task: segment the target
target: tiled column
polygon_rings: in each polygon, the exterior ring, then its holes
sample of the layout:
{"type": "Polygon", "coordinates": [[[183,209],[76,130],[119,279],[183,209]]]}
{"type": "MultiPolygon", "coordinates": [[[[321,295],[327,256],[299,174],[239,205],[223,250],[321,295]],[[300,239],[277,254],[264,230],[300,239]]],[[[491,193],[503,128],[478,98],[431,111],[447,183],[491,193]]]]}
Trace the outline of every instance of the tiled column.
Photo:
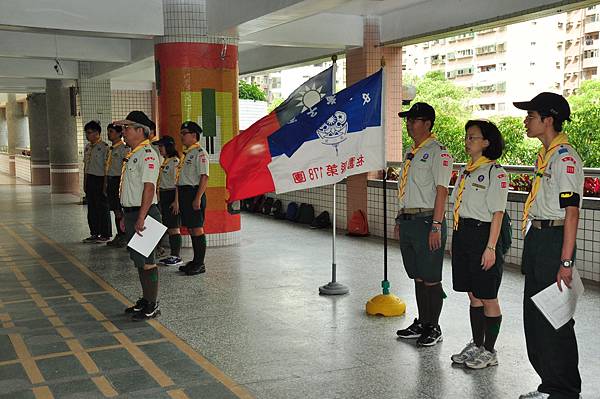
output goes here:
{"type": "Polygon", "coordinates": [[[16,176],[15,165],[15,154],[18,153],[20,148],[29,148],[29,137],[26,116],[25,118],[23,104],[16,101],[16,94],[8,94],[6,110],[6,115],[8,135],[9,172],[10,176],[16,176]]]}
{"type": "MultiPolygon", "coordinates": [[[[346,77],[348,86],[376,72],[381,66],[382,57],[385,57],[385,80],[386,84],[384,92],[385,100],[385,120],[387,161],[401,161],[402,146],[401,139],[401,122],[397,115],[401,107],[402,86],[401,82],[402,64],[400,47],[384,48],[380,46],[380,17],[364,17],[363,34],[363,47],[346,50],[346,77]]],[[[347,221],[350,221],[353,213],[360,208],[366,215],[368,204],[367,183],[369,176],[373,178],[380,177],[380,173],[374,172],[369,175],[365,174],[352,176],[347,179],[347,221]]]]}
{"type": "Polygon", "coordinates": [[[6,108],[0,108],[0,147],[7,147],[8,145],[8,132],[7,127],[6,112],[6,108]]]}
{"type": "Polygon", "coordinates": [[[204,130],[200,144],[208,151],[210,159],[210,175],[207,191],[207,204],[205,228],[209,246],[237,244],[240,239],[240,214],[233,215],[228,212],[226,201],[225,174],[219,163],[220,148],[238,132],[238,51],[236,38],[211,37],[207,35],[207,25],[205,9],[205,0],[163,0],[165,35],[156,39],[155,46],[155,55],[157,76],[156,89],[158,100],[159,131],[163,134],[174,135],[176,141],[180,146],[179,129],[182,121],[191,120],[200,124],[204,130]]]}
{"type": "Polygon", "coordinates": [[[50,179],[49,151],[48,144],[48,122],[47,115],[46,94],[42,93],[37,93],[28,95],[27,100],[28,105],[29,133],[31,152],[30,162],[31,164],[31,185],[50,185],[50,179]]]}
{"type": "Polygon", "coordinates": [[[70,93],[68,83],[61,80],[46,80],[46,95],[48,130],[50,173],[51,189],[52,193],[71,193],[79,196],[79,172],[77,134],[75,117],[71,112],[70,93]]]}
{"type": "MultiPolygon", "coordinates": [[[[78,90],[80,105],[80,113],[82,122],[82,126],[90,120],[95,120],[99,121],[102,128],[102,137],[104,141],[108,140],[106,130],[106,126],[113,121],[111,102],[111,87],[109,79],[102,80],[92,79],[89,78],[90,70],[90,62],[79,62],[79,71],[78,90]]],[[[78,132],[83,135],[84,131],[78,132]]]]}

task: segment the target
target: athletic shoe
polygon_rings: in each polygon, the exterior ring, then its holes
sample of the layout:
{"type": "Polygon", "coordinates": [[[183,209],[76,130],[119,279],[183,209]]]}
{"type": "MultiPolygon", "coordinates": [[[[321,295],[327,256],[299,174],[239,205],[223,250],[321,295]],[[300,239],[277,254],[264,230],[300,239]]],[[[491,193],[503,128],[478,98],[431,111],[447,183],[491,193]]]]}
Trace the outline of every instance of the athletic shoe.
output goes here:
{"type": "Polygon", "coordinates": [[[132,306],[125,309],[124,313],[129,314],[134,313],[142,311],[147,304],[149,304],[147,300],[143,298],[139,298],[136,303],[132,306]]]}
{"type": "Polygon", "coordinates": [[[96,243],[97,240],[99,236],[92,235],[82,240],[83,243],[96,243]]]}
{"type": "Polygon", "coordinates": [[[520,394],[519,399],[546,399],[550,397],[550,395],[549,394],[540,392],[536,390],[523,395],[521,395],[520,394]]]}
{"type": "Polygon", "coordinates": [[[110,241],[110,237],[104,237],[100,236],[96,238],[95,243],[103,244],[104,243],[108,243],[110,241]]]}
{"type": "Polygon", "coordinates": [[[453,354],[451,357],[452,362],[458,364],[464,364],[468,360],[472,358],[479,350],[479,349],[472,340],[461,350],[461,352],[457,354],[453,354]]]}
{"type": "Polygon", "coordinates": [[[407,339],[411,339],[418,338],[420,337],[422,333],[424,328],[423,324],[419,322],[419,320],[415,318],[413,323],[408,327],[406,329],[402,329],[397,331],[397,334],[399,338],[407,339]]]}
{"type": "Polygon", "coordinates": [[[485,349],[486,348],[481,348],[473,357],[465,361],[465,365],[469,368],[474,369],[482,369],[490,366],[494,366],[498,365],[497,355],[496,351],[491,352],[485,349]]]}
{"type": "Polygon", "coordinates": [[[188,267],[185,271],[185,274],[189,276],[205,273],[206,269],[204,264],[198,265],[199,264],[194,264],[194,265],[189,268],[188,267]]]}
{"type": "Polygon", "coordinates": [[[189,261],[184,265],[179,266],[178,270],[182,272],[186,272],[187,269],[191,268],[195,265],[193,261],[189,261]]]}
{"type": "Polygon", "coordinates": [[[443,341],[443,338],[440,326],[435,326],[429,325],[425,326],[421,335],[417,340],[416,345],[419,346],[427,346],[425,347],[433,346],[439,342],[443,341]]]}
{"type": "Polygon", "coordinates": [[[106,245],[109,246],[118,248],[122,247],[126,244],[124,235],[116,235],[113,240],[107,242],[106,245]]]}
{"type": "Polygon", "coordinates": [[[140,311],[133,314],[132,319],[134,321],[141,321],[151,319],[156,317],[161,314],[160,308],[159,310],[158,302],[154,303],[150,303],[148,302],[144,308],[144,309],[140,311]]]}
{"type": "Polygon", "coordinates": [[[157,246],[155,249],[155,253],[156,257],[161,258],[167,256],[166,250],[161,245],[157,245],[157,246]]]}
{"type": "Polygon", "coordinates": [[[183,262],[181,258],[177,256],[170,256],[160,260],[159,263],[164,265],[167,266],[176,266],[183,265],[183,262]]]}

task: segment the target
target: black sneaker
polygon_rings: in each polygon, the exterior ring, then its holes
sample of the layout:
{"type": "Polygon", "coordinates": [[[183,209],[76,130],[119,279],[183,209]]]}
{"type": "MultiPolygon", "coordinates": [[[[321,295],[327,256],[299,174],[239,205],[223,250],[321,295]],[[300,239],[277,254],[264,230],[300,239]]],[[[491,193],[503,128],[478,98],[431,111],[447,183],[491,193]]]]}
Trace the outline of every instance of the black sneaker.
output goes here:
{"type": "Polygon", "coordinates": [[[187,272],[185,271],[191,268],[195,265],[193,261],[189,261],[184,265],[179,266],[178,270],[182,272],[187,272]]]}
{"type": "Polygon", "coordinates": [[[99,236],[95,235],[92,235],[82,240],[83,243],[96,243],[97,240],[99,236]]]}
{"type": "Polygon", "coordinates": [[[147,300],[143,298],[139,298],[135,304],[133,306],[126,308],[124,312],[127,314],[136,313],[142,311],[147,304],[149,304],[147,300]]]}
{"type": "Polygon", "coordinates": [[[424,328],[421,336],[418,339],[416,345],[419,346],[424,346],[426,347],[433,346],[439,342],[443,342],[443,338],[440,326],[435,326],[429,325],[424,328]]]}
{"type": "Polygon", "coordinates": [[[418,338],[420,337],[423,331],[424,327],[422,323],[417,319],[415,317],[414,321],[408,328],[396,331],[399,338],[407,339],[411,339],[418,338]]]}
{"type": "Polygon", "coordinates": [[[126,239],[125,237],[121,235],[118,235],[114,237],[114,239],[106,243],[107,247],[108,246],[119,248],[122,247],[126,244],[126,239]]]}
{"type": "Polygon", "coordinates": [[[150,319],[158,317],[161,313],[160,308],[159,310],[158,302],[152,303],[147,302],[147,303],[143,310],[140,311],[133,314],[132,319],[134,321],[141,321],[150,319]]]}
{"type": "Polygon", "coordinates": [[[199,265],[195,264],[189,268],[185,270],[185,274],[189,276],[198,274],[205,273],[206,269],[204,264],[199,265]]]}

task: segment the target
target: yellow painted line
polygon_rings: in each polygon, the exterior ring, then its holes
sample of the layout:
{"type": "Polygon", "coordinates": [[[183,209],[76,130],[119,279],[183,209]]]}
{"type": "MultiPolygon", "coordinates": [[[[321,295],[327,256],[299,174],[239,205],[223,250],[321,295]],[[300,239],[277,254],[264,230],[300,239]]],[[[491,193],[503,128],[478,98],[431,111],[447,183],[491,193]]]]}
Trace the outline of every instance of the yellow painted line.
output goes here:
{"type": "Polygon", "coordinates": [[[48,319],[54,328],[55,327],[63,327],[64,325],[62,321],[59,317],[55,316],[49,316],[48,319]]]}
{"type": "Polygon", "coordinates": [[[10,340],[18,357],[21,361],[24,369],[28,376],[32,384],[39,384],[45,381],[37,365],[31,356],[21,336],[17,334],[8,334],[10,340]]]}
{"type": "Polygon", "coordinates": [[[88,302],[86,298],[78,292],[74,290],[69,290],[70,295],[78,302],[81,303],[86,303],[88,302]]]}
{"type": "Polygon", "coordinates": [[[20,281],[21,285],[25,288],[31,288],[31,283],[28,281],[20,281]]]}
{"type": "Polygon", "coordinates": [[[102,321],[106,320],[106,318],[95,306],[90,303],[86,303],[82,305],[88,312],[93,317],[98,321],[102,321]]]}
{"type": "Polygon", "coordinates": [[[31,288],[25,288],[25,291],[29,294],[33,294],[37,293],[36,289],[29,287],[31,288]]]}
{"type": "Polygon", "coordinates": [[[122,333],[116,333],[114,336],[132,356],[141,367],[145,369],[152,378],[162,387],[168,387],[174,385],[173,380],[164,373],[154,362],[125,335],[122,333]]]}
{"type": "Polygon", "coordinates": [[[73,352],[69,351],[64,351],[66,352],[57,352],[49,354],[41,355],[33,357],[33,359],[37,361],[39,360],[43,360],[56,358],[70,356],[74,356],[73,352]]]}
{"type": "Polygon", "coordinates": [[[46,301],[42,298],[42,296],[36,293],[31,293],[31,295],[30,295],[33,300],[39,308],[43,308],[48,307],[48,305],[46,301]]]}
{"type": "Polygon", "coordinates": [[[92,380],[105,397],[110,398],[114,397],[118,395],[118,393],[110,383],[104,376],[99,376],[101,377],[93,377],[92,380]]]}
{"type": "Polygon", "coordinates": [[[54,397],[48,386],[39,386],[41,387],[36,387],[32,388],[33,393],[36,399],[53,399],[54,397]]]}
{"type": "Polygon", "coordinates": [[[15,325],[11,320],[10,322],[6,322],[2,324],[3,328],[7,329],[14,328],[15,326],[15,325]]]}
{"type": "Polygon", "coordinates": [[[99,373],[99,370],[95,363],[79,342],[78,340],[74,339],[69,339],[65,342],[69,348],[74,354],[82,365],[88,374],[94,374],[99,373]]]}
{"type": "Polygon", "coordinates": [[[176,389],[178,390],[173,390],[167,391],[167,394],[173,399],[189,399],[189,398],[182,389],[176,389]]]}
{"type": "MultiPolygon", "coordinates": [[[[202,356],[196,352],[186,343],[165,327],[155,320],[150,320],[149,323],[160,333],[196,363],[222,384],[240,399],[255,399],[250,393],[202,356]]],[[[89,277],[94,281],[103,289],[112,294],[112,296],[127,306],[131,306],[131,302],[119,292],[97,275],[91,271],[81,262],[74,256],[60,245],[49,238],[30,224],[23,223],[23,225],[48,244],[53,247],[74,265],[83,273],[89,277]]],[[[103,322],[102,324],[108,323],[113,324],[109,322],[103,322]]]]}
{"type": "Polygon", "coordinates": [[[42,313],[47,317],[57,316],[56,315],[56,314],[51,308],[47,307],[43,308],[41,308],[42,313]]]}
{"type": "Polygon", "coordinates": [[[68,328],[64,327],[58,327],[56,329],[59,334],[62,337],[66,339],[67,338],[73,338],[74,336],[73,334],[68,328]]]}
{"type": "Polygon", "coordinates": [[[10,315],[6,313],[2,313],[1,315],[0,313],[0,322],[6,322],[11,320],[10,315]]]}
{"type": "Polygon", "coordinates": [[[4,361],[0,362],[0,367],[8,365],[19,364],[22,362],[18,359],[13,359],[15,360],[4,361]]]}
{"type": "Polygon", "coordinates": [[[101,323],[105,330],[111,333],[113,333],[120,332],[120,331],[112,322],[108,321],[105,321],[101,323]]]}

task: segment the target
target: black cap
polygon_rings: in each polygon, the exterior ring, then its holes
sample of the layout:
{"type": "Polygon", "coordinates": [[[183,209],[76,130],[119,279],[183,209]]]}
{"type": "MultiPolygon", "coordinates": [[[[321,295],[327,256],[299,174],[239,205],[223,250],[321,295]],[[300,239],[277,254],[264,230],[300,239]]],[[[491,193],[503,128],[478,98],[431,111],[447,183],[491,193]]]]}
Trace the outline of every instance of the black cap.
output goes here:
{"type": "Polygon", "coordinates": [[[414,103],[408,111],[399,112],[398,115],[402,118],[422,118],[426,120],[435,121],[435,112],[434,108],[430,105],[426,103],[422,102],[414,103]]]}
{"type": "Polygon", "coordinates": [[[124,120],[126,121],[132,122],[143,125],[147,127],[151,130],[155,130],[156,125],[155,124],[144,112],[140,111],[131,111],[124,120]]]}
{"type": "Polygon", "coordinates": [[[157,141],[152,142],[152,145],[163,145],[161,146],[174,145],[175,143],[175,141],[173,137],[169,136],[164,136],[159,140],[155,140],[157,141]]]}
{"type": "Polygon", "coordinates": [[[202,129],[196,122],[190,121],[186,121],[181,125],[180,130],[186,129],[187,130],[194,133],[200,134],[202,133],[202,129]]]}
{"type": "Polygon", "coordinates": [[[549,92],[543,92],[535,96],[531,101],[523,102],[513,102],[513,104],[516,108],[528,111],[536,111],[542,114],[547,114],[562,121],[565,120],[570,121],[570,107],[566,99],[561,95],[549,92]]]}

